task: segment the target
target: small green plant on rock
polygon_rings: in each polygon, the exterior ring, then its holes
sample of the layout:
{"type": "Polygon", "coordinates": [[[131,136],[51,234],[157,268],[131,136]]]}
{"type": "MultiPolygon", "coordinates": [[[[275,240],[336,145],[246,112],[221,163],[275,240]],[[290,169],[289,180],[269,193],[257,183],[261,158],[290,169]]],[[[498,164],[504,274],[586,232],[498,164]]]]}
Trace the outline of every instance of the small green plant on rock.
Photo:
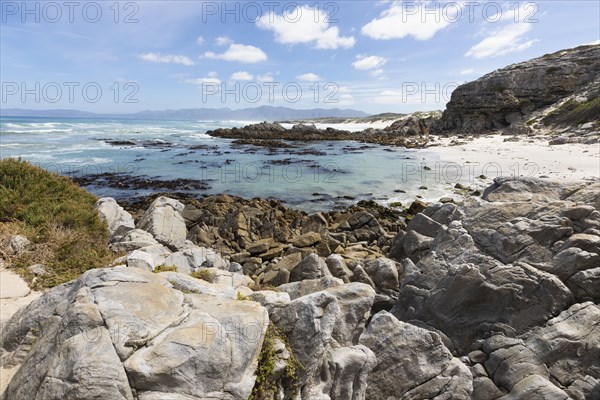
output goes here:
{"type": "Polygon", "coordinates": [[[163,265],[156,267],[153,272],[157,273],[164,272],[177,272],[177,267],[172,265],[163,265]]]}
{"type": "Polygon", "coordinates": [[[194,278],[203,280],[212,284],[213,278],[212,274],[209,271],[205,269],[200,269],[202,270],[198,270],[191,273],[191,276],[194,278]]]}
{"type": "Polygon", "coordinates": [[[270,323],[264,338],[256,372],[257,376],[253,390],[248,400],[269,400],[274,399],[278,389],[278,383],[281,382],[286,393],[286,398],[294,398],[298,389],[297,384],[299,371],[302,366],[295,358],[286,337],[284,333],[272,323],[270,323]],[[276,380],[274,374],[277,361],[279,357],[275,346],[277,338],[285,344],[285,348],[289,354],[289,358],[285,360],[286,364],[285,370],[282,377],[276,380]]]}

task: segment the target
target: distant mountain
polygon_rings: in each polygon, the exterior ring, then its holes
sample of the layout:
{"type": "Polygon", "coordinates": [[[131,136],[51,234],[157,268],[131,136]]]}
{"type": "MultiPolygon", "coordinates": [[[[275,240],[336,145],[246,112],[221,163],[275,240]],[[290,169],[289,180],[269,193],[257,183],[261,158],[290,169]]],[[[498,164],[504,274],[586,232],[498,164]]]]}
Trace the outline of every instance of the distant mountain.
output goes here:
{"type": "Polygon", "coordinates": [[[323,109],[319,108],[302,110],[283,107],[263,106],[259,107],[234,110],[227,108],[208,108],[153,111],[144,111],[126,114],[103,114],[74,110],[37,110],[12,108],[0,111],[1,116],[26,117],[51,117],[74,118],[107,118],[165,120],[244,120],[271,121],[291,119],[306,119],[331,117],[342,118],[365,117],[370,115],[361,111],[349,109],[323,109]]]}

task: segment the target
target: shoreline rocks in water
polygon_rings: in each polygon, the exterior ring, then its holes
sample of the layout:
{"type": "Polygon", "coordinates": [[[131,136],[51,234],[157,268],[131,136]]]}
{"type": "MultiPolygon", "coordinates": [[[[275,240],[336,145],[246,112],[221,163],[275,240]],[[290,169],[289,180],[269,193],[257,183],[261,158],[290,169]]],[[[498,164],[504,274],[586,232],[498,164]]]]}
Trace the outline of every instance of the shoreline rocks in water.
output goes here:
{"type": "Polygon", "coordinates": [[[287,130],[278,123],[264,122],[250,125],[240,128],[221,128],[206,132],[211,136],[231,139],[235,139],[234,143],[249,144],[274,148],[286,148],[282,140],[297,142],[330,141],[353,141],[410,148],[418,148],[425,147],[428,142],[428,129],[424,126],[430,122],[425,123],[420,120],[407,119],[402,127],[398,125],[384,129],[375,129],[371,128],[358,132],[353,132],[331,128],[319,129],[312,125],[298,124],[287,130]]]}
{"type": "Polygon", "coordinates": [[[184,203],[160,196],[134,217],[112,199],[99,199],[97,209],[109,227],[111,247],[127,253],[110,268],[91,270],[72,282],[53,288],[18,313],[2,328],[1,367],[17,369],[2,399],[67,398],[75,393],[80,398],[164,399],[245,399],[260,386],[290,398],[339,400],[381,398],[523,399],[562,398],[594,399],[600,397],[600,291],[600,182],[568,184],[529,178],[518,179],[498,178],[482,195],[459,204],[422,204],[406,224],[405,214],[366,202],[340,212],[306,214],[263,199],[246,200],[224,195],[184,203]]]}

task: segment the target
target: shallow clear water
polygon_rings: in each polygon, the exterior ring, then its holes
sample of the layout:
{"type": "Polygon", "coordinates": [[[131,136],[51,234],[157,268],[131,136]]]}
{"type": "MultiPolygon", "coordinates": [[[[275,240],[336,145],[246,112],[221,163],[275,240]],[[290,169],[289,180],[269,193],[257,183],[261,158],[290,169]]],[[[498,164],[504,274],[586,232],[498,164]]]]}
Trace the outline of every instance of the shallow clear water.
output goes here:
{"type": "MultiPolygon", "coordinates": [[[[271,150],[252,146],[235,146],[230,139],[210,138],[205,132],[212,129],[246,125],[250,121],[163,121],[1,117],[0,122],[0,157],[21,157],[49,170],[72,176],[111,172],[125,172],[133,175],[164,179],[183,178],[201,180],[211,187],[206,190],[199,190],[196,194],[228,193],[245,197],[277,198],[292,206],[309,211],[322,210],[364,199],[374,199],[384,202],[411,202],[418,193],[426,200],[436,200],[450,192],[455,183],[451,176],[434,183],[431,178],[426,182],[427,190],[419,188],[424,185],[424,178],[413,171],[423,164],[432,165],[439,161],[439,154],[425,150],[415,150],[350,142],[331,141],[302,143],[299,148],[271,150]],[[107,140],[134,140],[136,145],[110,145],[107,140]],[[288,154],[308,151],[310,154],[288,154]],[[407,193],[395,193],[399,188],[407,193]],[[206,148],[192,149],[203,144],[206,148]]],[[[147,190],[130,191],[91,186],[90,190],[100,196],[108,195],[119,198],[148,194],[147,190]]]]}

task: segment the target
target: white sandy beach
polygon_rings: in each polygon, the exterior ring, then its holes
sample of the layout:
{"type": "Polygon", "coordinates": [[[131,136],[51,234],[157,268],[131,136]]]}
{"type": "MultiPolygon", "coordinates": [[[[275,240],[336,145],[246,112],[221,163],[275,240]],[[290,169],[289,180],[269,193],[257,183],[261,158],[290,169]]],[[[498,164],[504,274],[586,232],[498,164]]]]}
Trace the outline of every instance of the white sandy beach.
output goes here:
{"type": "Polygon", "coordinates": [[[503,175],[508,176],[517,174],[527,177],[546,177],[561,180],[571,180],[600,179],[600,144],[578,144],[548,145],[549,137],[521,138],[517,141],[505,141],[511,137],[499,135],[491,135],[473,139],[463,144],[457,145],[450,145],[451,141],[458,138],[440,138],[435,142],[442,144],[437,147],[432,147],[427,150],[438,152],[443,162],[454,162],[460,165],[478,165],[472,169],[482,171],[487,168],[488,174],[481,172],[487,176],[496,171],[496,167],[500,168],[503,175]]]}

